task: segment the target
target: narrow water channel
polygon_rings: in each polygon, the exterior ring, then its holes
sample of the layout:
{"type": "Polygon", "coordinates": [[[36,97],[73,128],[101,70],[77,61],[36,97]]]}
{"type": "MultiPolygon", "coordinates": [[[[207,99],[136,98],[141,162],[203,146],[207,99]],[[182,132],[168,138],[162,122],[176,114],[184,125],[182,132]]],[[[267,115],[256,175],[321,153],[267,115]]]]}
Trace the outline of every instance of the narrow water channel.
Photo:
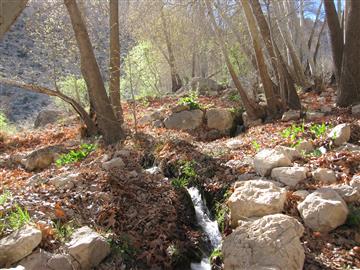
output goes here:
{"type": "MultiPolygon", "coordinates": [[[[209,211],[204,202],[199,191],[196,187],[192,187],[187,189],[190,195],[195,209],[197,221],[199,225],[208,237],[211,243],[212,249],[213,250],[220,247],[222,238],[216,221],[212,221],[209,216],[209,211]]],[[[199,263],[191,263],[191,270],[210,270],[211,268],[210,261],[210,257],[206,257],[199,263]]]]}

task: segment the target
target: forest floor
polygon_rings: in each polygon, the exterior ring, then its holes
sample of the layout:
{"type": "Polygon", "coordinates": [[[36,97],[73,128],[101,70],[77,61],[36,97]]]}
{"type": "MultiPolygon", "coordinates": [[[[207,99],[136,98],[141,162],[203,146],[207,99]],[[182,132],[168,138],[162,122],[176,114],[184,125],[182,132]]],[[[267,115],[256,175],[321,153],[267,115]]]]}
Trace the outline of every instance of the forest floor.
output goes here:
{"type": "MultiPolygon", "coordinates": [[[[112,255],[97,268],[102,269],[172,269],[181,258],[174,256],[177,250],[194,250],[189,256],[196,254],[196,247],[202,239],[202,233],[187,213],[184,195],[166,179],[178,177],[181,164],[193,164],[196,180],[206,192],[211,192],[219,203],[223,203],[225,199],[216,197],[224,194],[224,190],[231,192],[231,186],[242,176],[247,175],[251,178],[255,173],[251,165],[251,160],[258,150],[265,148],[273,148],[277,145],[294,145],[294,138],[284,136],[282,132],[293,125],[301,126],[304,120],[285,122],[277,121],[250,128],[234,138],[224,137],[211,141],[206,138],[207,131],[205,127],[190,133],[154,127],[150,125],[139,126],[137,136],[130,136],[120,145],[106,147],[97,139],[81,139],[79,135],[79,124],[75,118],[71,121],[63,121],[40,130],[30,130],[21,134],[6,137],[0,144],[0,194],[9,194],[9,199],[0,206],[0,213],[10,211],[16,203],[28,211],[32,221],[43,231],[43,240],[40,247],[49,251],[62,250],[64,242],[68,240],[73,229],[87,224],[111,240],[112,255]],[[18,156],[42,147],[60,144],[69,149],[77,149],[82,143],[97,144],[97,148],[81,161],[59,166],[54,164],[42,171],[28,172],[15,162],[18,156]],[[78,180],[73,187],[62,190],[52,185],[50,180],[56,176],[70,173],[79,174],[78,180]],[[119,152],[125,164],[123,168],[109,173],[101,168],[103,161],[119,152]],[[242,144],[236,150],[228,148],[225,144],[233,139],[240,140],[242,144]],[[144,170],[153,166],[155,163],[164,173],[149,173],[144,170]],[[230,162],[239,162],[242,166],[230,167],[230,162]]],[[[360,221],[354,225],[347,223],[325,235],[306,229],[304,235],[301,239],[306,255],[304,269],[360,269],[360,221]]],[[[315,123],[335,126],[340,123],[350,123],[354,131],[349,142],[360,146],[360,120],[355,117],[346,109],[340,109],[333,106],[333,92],[329,90],[328,94],[320,96],[314,93],[305,93],[301,95],[302,103],[310,110],[316,110],[324,106],[332,106],[332,111],[321,118],[313,121],[305,120],[304,126],[309,127],[315,123]]],[[[299,163],[309,167],[328,167],[339,173],[338,183],[346,183],[355,175],[360,173],[360,156],[358,152],[332,150],[322,154],[317,153],[303,157],[299,163]]],[[[138,118],[158,108],[169,109],[176,104],[178,99],[168,97],[159,99],[149,99],[135,106],[138,118]]],[[[202,97],[198,100],[203,106],[228,107],[238,106],[236,102],[221,99],[217,97],[202,97]]],[[[299,200],[290,189],[284,212],[303,222],[296,208],[299,200]]],[[[327,143],[323,137],[304,132],[297,134],[296,139],[310,138],[319,147],[327,143]]],[[[131,103],[124,103],[125,120],[129,127],[133,127],[131,103]]],[[[322,184],[312,181],[304,181],[298,189],[315,190],[322,184]]],[[[352,211],[360,211],[360,201],[351,206],[352,211]]],[[[4,228],[0,233],[0,237],[10,233],[12,228],[4,228]]],[[[225,223],[224,234],[228,234],[232,231],[225,223]]]]}

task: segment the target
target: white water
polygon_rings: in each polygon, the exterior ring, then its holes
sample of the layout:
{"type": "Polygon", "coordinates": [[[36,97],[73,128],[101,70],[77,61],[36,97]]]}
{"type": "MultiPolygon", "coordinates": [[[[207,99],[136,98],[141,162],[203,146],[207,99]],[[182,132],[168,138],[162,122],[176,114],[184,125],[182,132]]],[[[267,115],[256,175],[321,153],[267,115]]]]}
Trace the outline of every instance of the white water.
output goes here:
{"type": "MultiPolygon", "coordinates": [[[[211,242],[212,248],[218,248],[221,244],[222,237],[220,232],[218,228],[218,225],[216,221],[212,221],[209,217],[209,212],[201,197],[199,190],[195,186],[187,189],[191,197],[195,210],[198,223],[206,234],[211,242]]],[[[209,258],[205,258],[199,263],[191,263],[191,270],[210,270],[211,268],[210,262],[209,258]]]]}

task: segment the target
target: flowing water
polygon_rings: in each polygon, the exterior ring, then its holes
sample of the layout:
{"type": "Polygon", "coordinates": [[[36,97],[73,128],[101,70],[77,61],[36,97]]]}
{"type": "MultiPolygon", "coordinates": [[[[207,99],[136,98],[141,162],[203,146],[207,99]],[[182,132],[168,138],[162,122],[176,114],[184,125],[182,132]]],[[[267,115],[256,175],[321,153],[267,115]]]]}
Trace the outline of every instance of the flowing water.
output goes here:
{"type": "MultiPolygon", "coordinates": [[[[199,191],[196,187],[187,188],[190,195],[195,209],[197,221],[205,233],[208,237],[211,243],[212,249],[218,248],[221,244],[222,237],[220,232],[218,228],[218,225],[216,221],[212,221],[209,217],[209,211],[206,206],[202,199],[201,195],[199,191]]],[[[191,270],[211,270],[210,259],[208,258],[204,258],[200,263],[191,263],[191,270]]]]}

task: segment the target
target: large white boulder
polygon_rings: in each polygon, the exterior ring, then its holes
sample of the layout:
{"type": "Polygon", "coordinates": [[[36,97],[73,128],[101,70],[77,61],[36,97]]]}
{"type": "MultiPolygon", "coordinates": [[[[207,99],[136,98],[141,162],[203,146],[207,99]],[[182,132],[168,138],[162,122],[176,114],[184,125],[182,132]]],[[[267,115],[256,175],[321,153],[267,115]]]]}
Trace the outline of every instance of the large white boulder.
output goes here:
{"type": "Polygon", "coordinates": [[[164,123],[166,128],[170,129],[189,130],[193,130],[201,126],[201,125],[203,121],[203,115],[204,115],[203,111],[196,109],[198,110],[184,111],[183,111],[176,113],[171,114],[168,118],[165,119],[164,123]]]}
{"type": "Polygon", "coordinates": [[[287,156],[280,152],[273,149],[264,149],[255,155],[254,162],[254,167],[256,172],[262,176],[266,176],[270,175],[272,169],[278,167],[286,167],[291,165],[291,161],[287,156]]]}
{"type": "Polygon", "coordinates": [[[335,172],[333,170],[325,168],[317,168],[316,170],[312,172],[312,177],[313,175],[314,180],[322,182],[328,184],[335,183],[337,180],[335,172]]]}
{"type": "Polygon", "coordinates": [[[351,134],[351,129],[349,124],[345,123],[338,125],[332,129],[328,136],[329,138],[333,139],[335,145],[339,146],[344,143],[348,141],[349,141],[351,134]]]}
{"type": "Polygon", "coordinates": [[[332,230],[345,223],[348,213],[348,209],[346,204],[342,198],[334,190],[327,188],[321,188],[306,197],[304,201],[299,204],[297,208],[306,225],[315,231],[323,232],[327,232],[332,230]]]}
{"type": "Polygon", "coordinates": [[[304,167],[277,167],[279,168],[274,168],[271,173],[271,177],[283,183],[288,186],[293,187],[294,187],[300,182],[306,179],[307,178],[308,168],[304,167]]]}
{"type": "Polygon", "coordinates": [[[229,198],[227,203],[229,207],[231,216],[231,225],[236,228],[239,220],[251,217],[259,217],[270,214],[282,212],[286,198],[286,190],[277,186],[273,183],[269,181],[259,180],[250,180],[243,182],[237,182],[235,185],[235,189],[233,193],[229,198]]]}
{"type": "Polygon", "coordinates": [[[216,129],[222,132],[226,132],[230,130],[232,128],[234,121],[234,116],[230,111],[229,109],[221,108],[211,108],[206,111],[207,126],[211,129],[216,129]]]}
{"type": "Polygon", "coordinates": [[[280,214],[273,215],[268,215],[253,221],[243,221],[237,229],[224,239],[222,250],[224,258],[224,269],[227,270],[288,270],[302,270],[305,258],[304,251],[299,238],[303,235],[304,227],[296,219],[286,215],[280,214]]]}
{"type": "Polygon", "coordinates": [[[74,257],[79,264],[80,264],[82,269],[89,269],[98,265],[105,257],[109,255],[110,251],[110,246],[106,239],[88,227],[85,226],[80,228],[75,231],[70,242],[66,244],[69,254],[74,257]]]}
{"type": "Polygon", "coordinates": [[[42,238],[42,234],[40,230],[32,226],[27,225],[12,233],[8,236],[4,238],[0,239],[0,267],[14,263],[20,260],[30,254],[40,243],[42,238]]]}

